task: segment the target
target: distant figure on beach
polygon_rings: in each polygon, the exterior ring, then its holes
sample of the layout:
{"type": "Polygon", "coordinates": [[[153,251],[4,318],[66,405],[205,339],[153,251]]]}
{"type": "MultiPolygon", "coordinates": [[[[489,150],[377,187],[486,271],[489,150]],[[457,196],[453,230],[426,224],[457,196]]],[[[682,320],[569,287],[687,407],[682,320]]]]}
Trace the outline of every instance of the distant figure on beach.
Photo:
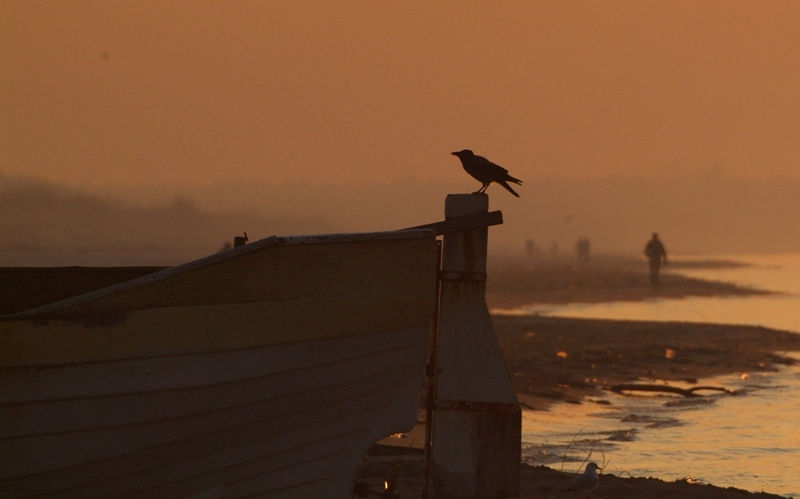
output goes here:
{"type": "Polygon", "coordinates": [[[472,194],[483,193],[493,181],[501,185],[515,196],[520,197],[506,182],[511,182],[521,185],[522,181],[509,175],[506,169],[492,162],[481,156],[477,156],[470,149],[465,149],[460,151],[451,153],[459,158],[465,171],[474,178],[482,183],[482,188],[472,194]]]}
{"type": "Polygon", "coordinates": [[[658,238],[658,234],[654,232],[651,239],[650,239],[645,247],[644,252],[649,261],[649,272],[651,284],[655,286],[659,284],[659,275],[661,264],[667,265],[667,256],[666,251],[662,243],[658,238]]]}
{"type": "Polygon", "coordinates": [[[581,235],[576,243],[575,248],[579,260],[583,261],[588,263],[590,259],[590,243],[589,239],[582,236],[581,235]]]}
{"type": "Polygon", "coordinates": [[[526,257],[530,259],[539,258],[542,256],[542,249],[531,239],[526,239],[525,244],[525,251],[526,257]]]}

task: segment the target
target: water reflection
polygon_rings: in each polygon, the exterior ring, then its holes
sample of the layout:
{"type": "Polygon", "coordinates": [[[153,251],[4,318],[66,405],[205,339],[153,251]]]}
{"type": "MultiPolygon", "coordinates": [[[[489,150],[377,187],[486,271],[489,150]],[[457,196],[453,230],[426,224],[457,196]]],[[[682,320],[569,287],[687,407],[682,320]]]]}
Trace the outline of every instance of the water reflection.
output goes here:
{"type": "Polygon", "coordinates": [[[717,395],[695,399],[685,399],[672,396],[645,397],[608,394],[606,399],[612,404],[602,406],[586,403],[579,406],[562,405],[549,412],[537,411],[524,412],[522,441],[532,443],[523,447],[523,459],[548,466],[573,470],[588,456],[599,463],[606,462],[604,473],[617,474],[627,472],[634,476],[653,476],[669,481],[688,477],[723,487],[732,486],[753,491],[764,491],[797,497],[800,493],[795,477],[800,476],[800,435],[796,430],[796,414],[800,414],[800,370],[794,368],[775,373],[754,373],[743,379],[741,375],[718,377],[709,383],[743,391],[743,396],[717,395]]]}
{"type": "Polygon", "coordinates": [[[706,297],[694,297],[679,299],[662,299],[637,302],[619,302],[592,304],[575,303],[560,306],[546,305],[533,305],[524,307],[516,313],[537,314],[561,317],[585,318],[698,322],[755,325],[791,331],[800,331],[800,296],[793,295],[775,296],[735,297],[716,298],[706,297]]]}
{"type": "MultiPolygon", "coordinates": [[[[605,473],[629,473],[635,476],[655,476],[670,481],[690,476],[705,483],[800,497],[800,432],[796,432],[796,415],[800,413],[800,367],[789,367],[773,373],[753,372],[725,376],[702,382],[742,391],[742,395],[716,394],[694,400],[673,396],[624,396],[608,393],[605,400],[610,405],[599,405],[589,402],[578,406],[563,404],[550,411],[525,411],[523,421],[524,459],[568,470],[576,469],[589,453],[594,461],[607,463],[605,473]]],[[[686,276],[728,282],[786,293],[774,296],[715,298],[710,297],[597,304],[533,305],[517,310],[521,314],[536,313],[563,317],[700,322],[755,325],[800,332],[800,254],[787,255],[731,257],[725,259],[752,263],[751,267],[681,271],[686,276]]]]}
{"type": "Polygon", "coordinates": [[[748,263],[754,266],[726,269],[685,270],[679,273],[696,278],[728,282],[783,293],[778,295],[743,297],[691,297],[680,299],[659,299],[636,302],[576,303],[563,305],[537,304],[522,307],[515,312],[521,314],[540,314],[560,317],[698,322],[757,325],[779,329],[800,332],[800,254],[788,255],[723,257],[727,259],[748,263]]]}

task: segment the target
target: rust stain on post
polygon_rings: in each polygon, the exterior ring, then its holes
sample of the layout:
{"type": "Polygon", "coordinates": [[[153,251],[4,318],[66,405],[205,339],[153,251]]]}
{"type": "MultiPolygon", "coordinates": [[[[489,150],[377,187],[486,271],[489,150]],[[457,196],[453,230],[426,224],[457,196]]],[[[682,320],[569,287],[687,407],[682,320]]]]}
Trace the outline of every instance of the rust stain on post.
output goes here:
{"type": "MultiPolygon", "coordinates": [[[[485,288],[488,229],[486,225],[445,233],[440,281],[440,303],[438,348],[432,443],[430,451],[430,485],[427,497],[434,499],[495,499],[518,496],[521,435],[521,411],[496,337],[485,301],[485,288]]],[[[446,221],[466,217],[479,219],[488,215],[488,196],[484,194],[448,195],[445,210],[446,221]]]]}

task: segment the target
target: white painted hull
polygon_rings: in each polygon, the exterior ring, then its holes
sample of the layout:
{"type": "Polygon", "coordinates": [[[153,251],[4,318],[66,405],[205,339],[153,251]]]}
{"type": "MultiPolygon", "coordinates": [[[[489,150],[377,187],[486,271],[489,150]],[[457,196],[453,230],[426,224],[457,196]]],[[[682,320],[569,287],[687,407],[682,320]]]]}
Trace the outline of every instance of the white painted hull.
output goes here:
{"type": "Polygon", "coordinates": [[[426,231],[265,239],[227,252],[12,315],[0,317],[0,498],[155,498],[216,497],[351,498],[353,480],[364,453],[377,439],[413,428],[427,354],[430,323],[435,303],[435,232],[426,231]]]}
{"type": "Polygon", "coordinates": [[[423,380],[429,330],[425,327],[221,353],[36,368],[15,368],[3,375],[23,390],[11,390],[3,383],[4,422],[0,469],[2,497],[186,497],[206,492],[215,497],[348,497],[354,474],[367,447],[390,432],[408,431],[415,423],[419,388],[423,380]],[[111,386],[119,393],[108,393],[111,386]]]}

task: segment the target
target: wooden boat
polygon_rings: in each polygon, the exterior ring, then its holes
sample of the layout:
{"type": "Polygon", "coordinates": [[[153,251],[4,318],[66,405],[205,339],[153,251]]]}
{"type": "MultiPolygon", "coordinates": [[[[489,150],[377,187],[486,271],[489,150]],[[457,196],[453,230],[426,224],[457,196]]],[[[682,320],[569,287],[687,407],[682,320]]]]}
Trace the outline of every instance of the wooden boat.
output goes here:
{"type": "MultiPolygon", "coordinates": [[[[352,497],[353,480],[363,455],[373,442],[390,434],[409,430],[415,422],[435,302],[436,230],[424,229],[370,234],[269,238],[186,264],[154,272],[146,268],[139,277],[0,318],[0,497],[230,498],[249,497],[305,498],[352,497]]],[[[88,269],[60,269],[61,285],[89,286],[102,281],[88,269]]],[[[70,292],[42,290],[42,296],[70,292]]],[[[21,269],[14,279],[28,282],[21,269]]],[[[41,270],[30,279],[43,280],[41,270]]]]}

